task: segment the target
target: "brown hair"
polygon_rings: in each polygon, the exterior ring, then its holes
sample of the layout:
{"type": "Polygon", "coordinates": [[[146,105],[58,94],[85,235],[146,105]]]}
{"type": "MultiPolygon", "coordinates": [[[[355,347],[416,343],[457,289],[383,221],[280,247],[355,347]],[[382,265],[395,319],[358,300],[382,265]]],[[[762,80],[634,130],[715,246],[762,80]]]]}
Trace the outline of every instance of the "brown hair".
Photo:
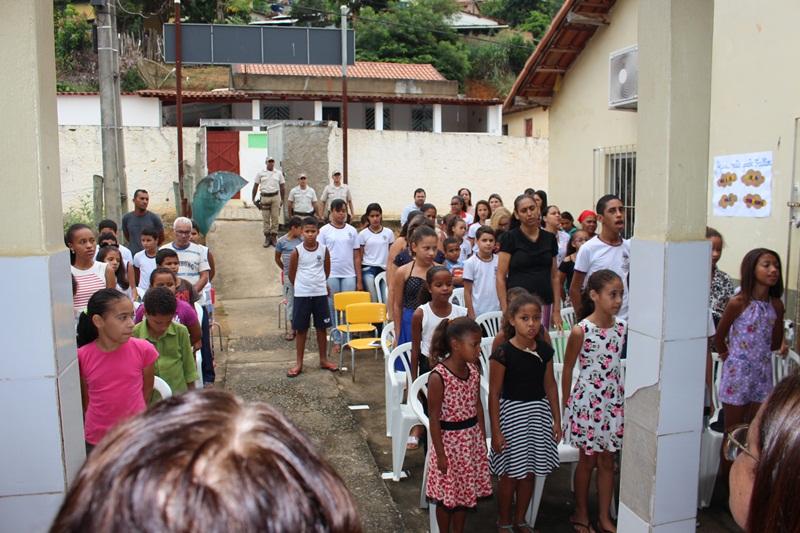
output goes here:
{"type": "Polygon", "coordinates": [[[111,431],[91,453],[68,493],[50,532],[92,531],[97,532],[133,531],[148,532],[230,531],[259,532],[311,531],[316,532],[362,532],[352,497],[335,471],[312,447],[308,439],[280,413],[263,403],[245,403],[226,391],[207,389],[190,392],[161,401],[142,414],[124,422],[111,431]]]}
{"type": "Polygon", "coordinates": [[[591,274],[588,279],[586,285],[581,294],[581,312],[577,318],[582,320],[594,312],[595,307],[594,302],[591,298],[590,294],[592,290],[599,293],[606,285],[616,279],[621,279],[617,273],[608,269],[601,269],[591,274]]]}
{"type": "Polygon", "coordinates": [[[794,373],[782,380],[775,388],[767,400],[761,415],[758,436],[760,447],[760,453],[755,472],[746,530],[751,533],[792,533],[800,531],[800,515],[797,511],[797,495],[800,491],[800,477],[797,472],[800,467],[800,380],[800,374],[794,373]]]}
{"type": "MultiPolygon", "coordinates": [[[[543,307],[542,300],[537,296],[527,292],[521,293],[513,297],[507,296],[507,309],[502,323],[503,331],[506,337],[506,341],[510,341],[515,335],[515,330],[510,320],[518,313],[523,306],[528,305],[535,305],[541,311],[543,307]]],[[[537,333],[537,340],[538,340],[545,326],[543,325],[537,333]]]]}
{"type": "Polygon", "coordinates": [[[476,334],[480,337],[482,333],[480,326],[473,319],[466,317],[460,317],[453,319],[444,319],[437,325],[432,337],[430,355],[433,364],[437,363],[445,359],[450,352],[452,340],[462,339],[469,334],[476,334]]]}
{"type": "Polygon", "coordinates": [[[780,257],[777,252],[764,248],[757,248],[748,252],[742,260],[740,276],[741,282],[740,286],[742,295],[748,303],[752,298],[756,283],[755,270],[760,258],[764,255],[771,255],[775,257],[777,261],[778,277],[777,283],[773,286],[769,287],[768,294],[770,298],[781,298],[783,293],[782,263],[780,257]]]}

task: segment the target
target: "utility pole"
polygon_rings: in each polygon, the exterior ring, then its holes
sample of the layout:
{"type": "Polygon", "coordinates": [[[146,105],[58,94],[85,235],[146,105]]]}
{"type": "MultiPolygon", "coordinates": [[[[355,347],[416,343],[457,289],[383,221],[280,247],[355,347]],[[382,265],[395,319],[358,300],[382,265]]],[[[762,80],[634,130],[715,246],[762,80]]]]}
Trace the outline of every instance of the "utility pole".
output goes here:
{"type": "MultiPolygon", "coordinates": [[[[120,214],[125,214],[128,210],[128,194],[126,170],[126,164],[124,144],[123,121],[121,109],[121,91],[120,58],[121,52],[118,35],[116,15],[114,11],[111,18],[112,32],[112,37],[116,50],[113,54],[113,76],[114,88],[112,95],[114,100],[115,116],[115,136],[117,155],[117,163],[118,173],[120,214]]],[[[116,10],[116,5],[112,7],[116,10]]]]}
{"type": "Polygon", "coordinates": [[[348,184],[348,109],[347,86],[347,18],[350,9],[345,5],[340,7],[341,13],[341,33],[342,81],[342,120],[343,142],[343,169],[342,167],[343,183],[348,184]]]}
{"type": "Polygon", "coordinates": [[[181,0],[174,0],[175,12],[175,36],[176,64],[175,68],[176,74],[176,109],[177,143],[178,173],[180,212],[183,216],[187,216],[188,212],[188,203],[185,195],[184,180],[183,147],[182,128],[183,124],[182,101],[182,57],[181,18],[181,0]]]}
{"type": "Polygon", "coordinates": [[[115,55],[119,50],[115,47],[116,37],[114,30],[115,8],[113,1],[106,0],[102,6],[95,3],[97,16],[98,62],[101,111],[101,136],[103,168],[103,191],[105,207],[105,216],[119,223],[121,219],[121,199],[119,173],[121,168],[118,149],[117,104],[118,96],[115,79],[119,75],[115,68],[115,55]]]}

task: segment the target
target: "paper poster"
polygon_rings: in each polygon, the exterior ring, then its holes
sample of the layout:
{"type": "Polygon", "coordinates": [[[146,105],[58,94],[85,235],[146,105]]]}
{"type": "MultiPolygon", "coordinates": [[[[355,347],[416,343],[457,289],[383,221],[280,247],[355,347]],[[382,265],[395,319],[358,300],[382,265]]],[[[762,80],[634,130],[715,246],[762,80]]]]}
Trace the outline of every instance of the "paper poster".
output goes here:
{"type": "Polygon", "coordinates": [[[735,217],[753,217],[760,218],[770,216],[772,204],[771,190],[772,180],[772,151],[719,156],[714,158],[712,200],[714,216],[735,217]]]}

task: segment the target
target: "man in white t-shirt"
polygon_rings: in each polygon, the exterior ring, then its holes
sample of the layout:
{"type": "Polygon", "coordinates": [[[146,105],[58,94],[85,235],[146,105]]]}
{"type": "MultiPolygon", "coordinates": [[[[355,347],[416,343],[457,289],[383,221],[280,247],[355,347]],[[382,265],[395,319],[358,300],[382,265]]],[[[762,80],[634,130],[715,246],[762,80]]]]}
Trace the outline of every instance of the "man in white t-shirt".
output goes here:
{"type": "Polygon", "coordinates": [[[409,215],[412,211],[417,210],[421,211],[422,207],[425,203],[426,199],[426,194],[425,190],[421,188],[417,188],[414,192],[414,202],[410,204],[404,208],[401,214],[400,220],[401,226],[405,224],[407,220],[409,215]]]}
{"type": "Polygon", "coordinates": [[[298,185],[291,189],[288,196],[288,212],[289,216],[298,216],[304,218],[310,216],[314,216],[316,209],[317,198],[315,190],[307,184],[308,180],[306,174],[300,174],[298,181],[298,185]]]}
{"type": "Polygon", "coordinates": [[[342,183],[342,176],[340,171],[335,171],[332,176],[333,183],[325,186],[320,197],[321,210],[324,209],[324,213],[320,212],[319,216],[329,217],[331,209],[331,204],[334,200],[339,199],[344,201],[348,210],[347,215],[353,217],[354,209],[352,199],[349,187],[342,183]]]}
{"type": "Polygon", "coordinates": [[[263,222],[263,232],[265,236],[264,248],[276,244],[281,206],[285,198],[285,178],[282,172],[274,169],[275,159],[269,156],[266,161],[266,170],[260,172],[255,176],[252,194],[252,201],[256,204],[256,194],[260,190],[260,206],[263,222]]]}
{"type": "Polygon", "coordinates": [[[622,280],[624,289],[623,302],[617,315],[619,319],[628,320],[628,280],[630,269],[630,241],[623,238],[622,233],[625,228],[625,211],[622,201],[615,195],[608,194],[600,198],[597,203],[597,211],[598,220],[602,225],[600,233],[585,243],[579,250],[575,261],[574,274],[569,290],[570,296],[576,315],[581,315],[581,292],[585,287],[589,276],[598,270],[607,269],[616,272],[622,280]]]}

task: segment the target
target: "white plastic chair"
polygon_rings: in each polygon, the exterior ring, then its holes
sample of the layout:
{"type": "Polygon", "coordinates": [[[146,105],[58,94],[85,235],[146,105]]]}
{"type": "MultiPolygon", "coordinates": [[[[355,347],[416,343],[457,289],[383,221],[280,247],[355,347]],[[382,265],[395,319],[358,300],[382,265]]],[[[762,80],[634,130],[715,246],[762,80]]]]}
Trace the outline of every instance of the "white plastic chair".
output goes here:
{"type": "Polygon", "coordinates": [[[488,382],[490,366],[489,363],[489,359],[491,355],[491,348],[494,341],[494,337],[484,337],[481,341],[481,345],[480,362],[482,369],[482,379],[484,379],[488,382]]]}
{"type": "Polygon", "coordinates": [[[392,350],[392,346],[394,341],[394,322],[389,322],[383,326],[383,329],[381,335],[381,343],[385,359],[388,358],[392,350]]]}
{"type": "Polygon", "coordinates": [[[464,291],[464,287],[454,288],[449,301],[453,305],[465,306],[464,291]]]}
{"type": "Polygon", "coordinates": [[[573,307],[566,307],[561,309],[560,314],[561,312],[561,317],[563,322],[568,324],[571,329],[575,324],[575,312],[573,307]]]}
{"type": "Polygon", "coordinates": [[[484,337],[495,337],[499,332],[503,314],[501,311],[491,311],[482,314],[475,319],[476,323],[481,326],[482,330],[486,333],[484,337]]]}
{"type": "Polygon", "coordinates": [[[392,446],[392,478],[395,482],[400,480],[406,451],[407,440],[411,428],[419,423],[408,402],[409,394],[405,403],[402,402],[402,388],[403,384],[410,390],[411,385],[410,381],[411,373],[407,356],[410,358],[411,348],[411,343],[405,343],[395,348],[387,361],[386,368],[392,382],[391,388],[392,398],[391,430],[392,446]],[[400,360],[404,370],[403,374],[394,371],[395,360],[400,360]]]}
{"type": "Polygon", "coordinates": [[[773,384],[776,385],[786,377],[791,374],[800,370],[800,356],[794,350],[789,350],[788,354],[784,357],[780,356],[777,352],[773,353],[772,359],[773,379],[773,384]]]}
{"type": "Polygon", "coordinates": [[[154,376],[154,389],[158,392],[162,399],[168,398],[172,396],[172,392],[171,388],[167,382],[158,376],[154,376]]]}
{"type": "Polygon", "coordinates": [[[567,341],[569,336],[569,331],[559,330],[551,330],[549,333],[554,351],[554,355],[553,359],[554,363],[563,363],[565,354],[567,341]]]}
{"type": "Polygon", "coordinates": [[[721,408],[718,392],[722,373],[723,363],[717,353],[712,353],[712,387],[711,394],[713,410],[709,425],[703,428],[701,435],[701,440],[698,495],[698,507],[702,509],[710,506],[720,462],[720,452],[724,433],[711,429],[710,424],[718,419],[721,408]]]}
{"type": "Polygon", "coordinates": [[[387,297],[386,299],[388,287],[386,279],[386,272],[380,272],[374,279],[374,284],[378,301],[380,303],[386,303],[387,297]]]}
{"type": "MultiPolygon", "coordinates": [[[[427,433],[430,434],[429,427],[429,418],[425,413],[419,395],[427,396],[427,386],[430,372],[419,376],[412,384],[409,390],[409,403],[414,414],[417,418],[425,427],[427,433]]],[[[429,458],[433,445],[429,444],[427,453],[425,459],[420,494],[420,508],[429,508],[429,528],[431,533],[439,533],[438,524],[436,518],[436,504],[427,500],[425,491],[427,483],[429,458]]]]}
{"type": "Polygon", "coordinates": [[[392,422],[394,417],[398,416],[403,399],[403,394],[407,386],[407,377],[405,371],[399,371],[395,370],[395,360],[401,356],[406,360],[410,360],[411,348],[411,343],[405,343],[390,351],[389,355],[385,359],[385,402],[386,436],[392,438],[392,422]]]}

